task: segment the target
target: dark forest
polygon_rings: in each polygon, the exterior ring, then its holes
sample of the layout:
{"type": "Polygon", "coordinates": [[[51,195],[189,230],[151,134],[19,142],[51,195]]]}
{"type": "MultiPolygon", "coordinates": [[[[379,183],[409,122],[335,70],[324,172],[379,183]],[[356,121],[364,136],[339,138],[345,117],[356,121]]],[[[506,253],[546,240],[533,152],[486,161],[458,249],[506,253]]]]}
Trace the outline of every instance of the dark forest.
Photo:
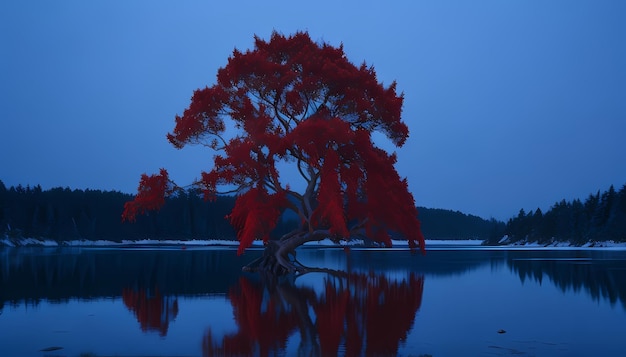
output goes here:
{"type": "MultiPolygon", "coordinates": [[[[86,190],[59,188],[44,190],[39,186],[26,186],[6,187],[0,180],[0,237],[4,236],[17,244],[21,238],[49,239],[60,242],[72,240],[107,240],[115,242],[126,240],[151,239],[159,240],[168,239],[184,240],[201,239],[235,240],[236,234],[226,218],[234,206],[235,198],[231,196],[220,196],[214,201],[204,201],[200,195],[193,191],[183,192],[168,198],[165,205],[158,211],[139,216],[134,223],[122,222],[121,215],[125,202],[130,201],[134,195],[114,191],[86,190]]],[[[452,210],[418,207],[423,232],[427,239],[476,239],[485,240],[487,244],[536,242],[547,245],[557,242],[568,242],[575,245],[612,240],[618,242],[626,241],[626,184],[617,192],[613,186],[604,192],[598,191],[585,199],[563,200],[557,202],[545,212],[539,208],[527,212],[523,209],[506,223],[493,219],[486,219],[452,210]],[[506,235],[509,239],[501,240],[506,235]]],[[[277,237],[294,227],[297,223],[294,216],[284,215],[272,235],[277,237]]]]}
{"type": "MultiPolygon", "coordinates": [[[[236,234],[226,218],[234,206],[235,198],[231,196],[219,196],[215,201],[206,201],[194,191],[181,192],[167,199],[166,204],[158,211],[138,216],[135,223],[122,222],[121,215],[125,204],[135,196],[115,191],[84,190],[65,188],[53,188],[45,191],[39,186],[32,187],[26,186],[6,187],[0,180],[0,235],[18,244],[21,238],[51,239],[60,242],[74,240],[107,240],[117,242],[125,240],[152,239],[160,240],[167,239],[185,240],[202,239],[235,240],[236,234]]],[[[428,239],[495,239],[501,237],[505,227],[505,223],[492,219],[488,220],[456,211],[418,207],[423,232],[428,239]]],[[[297,224],[295,216],[284,215],[272,234],[275,238],[292,229],[297,224]]]]}
{"type": "MultiPolygon", "coordinates": [[[[611,240],[617,242],[626,242],[626,184],[618,192],[612,186],[605,192],[598,191],[594,194],[590,194],[584,201],[577,199],[570,201],[562,200],[555,203],[545,214],[539,207],[534,211],[525,212],[522,208],[518,215],[507,222],[505,232],[508,237],[503,243],[513,243],[536,242],[547,245],[557,242],[569,242],[573,245],[580,245],[611,240]]],[[[497,243],[495,240],[489,243],[497,243]]]]}

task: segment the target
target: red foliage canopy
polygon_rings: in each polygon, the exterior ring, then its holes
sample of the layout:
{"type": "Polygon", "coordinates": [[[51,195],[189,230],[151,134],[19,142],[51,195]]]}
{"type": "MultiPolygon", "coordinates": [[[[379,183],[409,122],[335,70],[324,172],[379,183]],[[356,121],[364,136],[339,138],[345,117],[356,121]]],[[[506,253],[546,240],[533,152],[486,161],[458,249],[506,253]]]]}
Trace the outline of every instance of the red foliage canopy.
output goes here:
{"type": "MultiPolygon", "coordinates": [[[[176,126],[167,138],[177,149],[189,144],[205,145],[217,151],[212,170],[202,173],[202,179],[194,184],[202,190],[208,200],[218,195],[218,187],[234,187],[239,196],[235,207],[229,218],[239,233],[240,253],[256,239],[267,240],[283,209],[292,209],[302,220],[302,231],[318,237],[327,236],[337,240],[362,235],[391,246],[389,231],[405,236],[412,248],[424,246],[414,201],[405,179],[401,179],[394,168],[396,157],[377,147],[371,140],[371,131],[382,131],[398,148],[404,144],[408,136],[408,128],[401,119],[403,96],[397,94],[395,82],[386,87],[377,81],[375,70],[365,64],[357,66],[348,61],[342,48],[312,41],[307,33],[300,32],[288,37],[274,32],[269,42],[256,37],[254,49],[243,52],[235,49],[226,66],[218,70],[216,85],[194,91],[190,105],[181,116],[175,116],[176,126]],[[280,162],[288,162],[296,167],[305,183],[304,193],[295,192],[282,180],[275,165],[280,162]]],[[[168,192],[167,173],[163,169],[159,175],[142,177],[137,197],[126,205],[123,217],[132,220],[138,213],[158,207],[168,192]]]]}

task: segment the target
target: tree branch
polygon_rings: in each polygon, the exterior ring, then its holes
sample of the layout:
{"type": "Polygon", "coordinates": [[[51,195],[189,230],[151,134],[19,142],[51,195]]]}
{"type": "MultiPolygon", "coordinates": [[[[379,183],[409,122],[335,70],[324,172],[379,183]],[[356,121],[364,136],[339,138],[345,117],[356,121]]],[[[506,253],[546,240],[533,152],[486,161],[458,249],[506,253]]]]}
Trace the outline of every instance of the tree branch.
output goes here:
{"type": "Polygon", "coordinates": [[[315,190],[319,176],[319,172],[315,172],[310,166],[308,167],[311,178],[307,185],[304,195],[302,197],[302,202],[304,206],[306,215],[307,217],[307,221],[310,222],[313,210],[311,206],[311,199],[315,191],[315,190]]]}

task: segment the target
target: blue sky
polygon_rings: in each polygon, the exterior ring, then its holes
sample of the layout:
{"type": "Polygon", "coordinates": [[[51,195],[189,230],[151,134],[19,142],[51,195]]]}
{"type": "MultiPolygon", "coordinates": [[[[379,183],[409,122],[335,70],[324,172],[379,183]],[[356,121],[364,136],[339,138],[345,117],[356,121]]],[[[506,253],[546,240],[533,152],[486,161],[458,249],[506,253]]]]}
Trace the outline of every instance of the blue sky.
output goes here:
{"type": "Polygon", "coordinates": [[[186,109],[194,89],[214,84],[217,69],[225,64],[234,47],[244,50],[252,46],[254,33],[267,39],[274,29],[285,34],[307,30],[313,39],[343,46],[349,59],[358,64],[364,61],[374,66],[381,81],[388,84],[395,79],[405,95],[403,117],[412,133],[406,145],[398,151],[398,171],[407,178],[418,205],[456,210],[489,218],[508,219],[521,209],[546,209],[560,199],[585,198],[589,193],[626,184],[626,2],[621,0],[399,1],[325,1],[307,2],[281,1],[22,1],[4,1],[0,5],[0,178],[6,186],[40,184],[45,189],[59,186],[135,192],[141,172],[154,173],[164,166],[181,185],[191,181],[210,168],[211,151],[195,147],[175,150],[164,137],[174,127],[174,116],[186,109]]]}

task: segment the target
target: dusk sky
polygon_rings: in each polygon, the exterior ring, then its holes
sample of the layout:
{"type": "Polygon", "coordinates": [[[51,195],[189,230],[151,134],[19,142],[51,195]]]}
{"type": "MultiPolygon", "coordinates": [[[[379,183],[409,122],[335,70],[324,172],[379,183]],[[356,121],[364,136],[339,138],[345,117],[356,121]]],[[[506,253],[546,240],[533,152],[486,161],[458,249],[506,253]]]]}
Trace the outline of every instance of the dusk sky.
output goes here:
{"type": "MultiPolygon", "coordinates": [[[[18,185],[110,190],[135,193],[141,173],[156,173],[163,166],[179,184],[190,183],[203,170],[209,170],[213,152],[203,148],[174,149],[164,137],[174,126],[174,117],[187,107],[194,89],[214,84],[218,68],[224,66],[233,49],[251,49],[255,34],[268,40],[273,30],[289,35],[299,30],[308,31],[312,39],[337,46],[342,43],[351,62],[372,64],[385,85],[395,80],[405,96],[403,117],[411,133],[406,145],[398,151],[398,172],[408,180],[418,206],[450,209],[487,218],[508,219],[521,210],[547,209],[560,199],[586,198],[589,193],[626,185],[626,0],[609,0],[353,1],[69,1],[19,0],[0,3],[0,178],[7,187],[18,185]]],[[[392,149],[383,139],[379,145],[392,149]]]]}

